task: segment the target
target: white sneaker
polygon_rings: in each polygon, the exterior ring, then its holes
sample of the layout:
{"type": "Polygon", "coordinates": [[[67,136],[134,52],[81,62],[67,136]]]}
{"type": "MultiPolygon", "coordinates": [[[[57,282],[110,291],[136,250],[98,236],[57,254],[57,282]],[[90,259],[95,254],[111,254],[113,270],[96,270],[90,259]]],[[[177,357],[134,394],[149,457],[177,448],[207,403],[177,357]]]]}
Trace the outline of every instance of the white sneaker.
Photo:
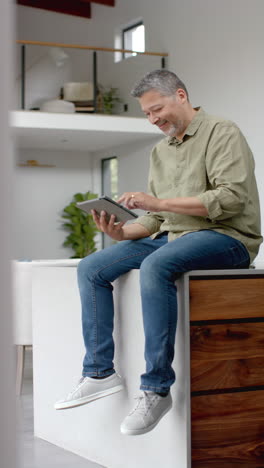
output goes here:
{"type": "Polygon", "coordinates": [[[137,403],[135,407],[124,420],[120,428],[122,434],[129,435],[138,435],[146,433],[152,430],[158,423],[165,414],[171,409],[172,405],[172,399],[170,393],[165,397],[162,397],[157,394],[153,392],[148,392],[144,391],[141,396],[137,397],[137,403]]]}
{"type": "Polygon", "coordinates": [[[121,378],[116,372],[108,377],[101,379],[95,379],[88,377],[82,377],[72,392],[70,392],[66,398],[55,403],[54,408],[57,410],[71,408],[85,404],[95,400],[115,393],[120,391],[124,389],[121,378]]]}

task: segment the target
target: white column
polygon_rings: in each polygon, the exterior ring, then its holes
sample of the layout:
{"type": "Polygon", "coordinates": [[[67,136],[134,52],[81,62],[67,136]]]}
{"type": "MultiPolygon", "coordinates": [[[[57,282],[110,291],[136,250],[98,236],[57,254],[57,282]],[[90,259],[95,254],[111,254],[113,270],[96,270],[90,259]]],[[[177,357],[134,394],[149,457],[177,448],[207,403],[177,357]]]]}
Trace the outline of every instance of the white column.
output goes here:
{"type": "Polygon", "coordinates": [[[15,457],[16,448],[15,437],[15,398],[14,375],[14,356],[11,337],[12,336],[11,309],[11,276],[10,269],[11,247],[11,221],[10,223],[12,183],[11,182],[12,150],[11,139],[8,124],[8,114],[11,92],[11,88],[10,84],[12,77],[11,70],[13,43],[13,25],[12,20],[13,8],[13,2],[10,0],[1,0],[0,7],[0,60],[1,68],[0,91],[0,217],[1,221],[0,238],[0,314],[0,431],[0,463],[1,467],[15,468],[15,457]]]}

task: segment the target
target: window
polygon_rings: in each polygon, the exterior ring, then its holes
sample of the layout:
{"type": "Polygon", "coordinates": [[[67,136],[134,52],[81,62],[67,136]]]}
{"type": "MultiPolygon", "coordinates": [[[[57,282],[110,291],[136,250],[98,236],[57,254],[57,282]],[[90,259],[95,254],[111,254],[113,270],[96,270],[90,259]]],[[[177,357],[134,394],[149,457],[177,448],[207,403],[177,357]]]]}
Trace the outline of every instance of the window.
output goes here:
{"type": "Polygon", "coordinates": [[[118,161],[116,156],[113,156],[113,157],[102,159],[102,195],[107,195],[115,200],[117,199],[118,193],[118,161]]]}
{"type": "MultiPolygon", "coordinates": [[[[144,52],[145,50],[145,28],[143,23],[142,21],[127,27],[122,30],[122,47],[123,49],[139,51],[140,52],[144,52]]],[[[126,58],[137,55],[136,53],[123,53],[123,58],[126,58]]]]}
{"type": "MultiPolygon", "coordinates": [[[[113,157],[102,159],[101,168],[102,191],[102,195],[106,195],[117,201],[118,196],[118,161],[117,157],[113,156],[113,157]]],[[[102,248],[112,245],[114,241],[108,236],[102,233],[102,248]]]]}

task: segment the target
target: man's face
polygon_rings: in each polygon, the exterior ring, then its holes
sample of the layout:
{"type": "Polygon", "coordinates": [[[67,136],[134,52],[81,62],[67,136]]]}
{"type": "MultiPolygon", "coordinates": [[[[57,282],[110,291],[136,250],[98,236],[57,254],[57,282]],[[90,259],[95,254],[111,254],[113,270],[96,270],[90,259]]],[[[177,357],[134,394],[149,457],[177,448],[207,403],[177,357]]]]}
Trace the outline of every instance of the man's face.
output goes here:
{"type": "Polygon", "coordinates": [[[143,111],[151,123],[158,126],[163,133],[169,136],[180,136],[184,127],[184,120],[185,122],[183,104],[186,100],[178,90],[173,96],[163,96],[158,91],[153,89],[143,94],[139,101],[143,111]]]}

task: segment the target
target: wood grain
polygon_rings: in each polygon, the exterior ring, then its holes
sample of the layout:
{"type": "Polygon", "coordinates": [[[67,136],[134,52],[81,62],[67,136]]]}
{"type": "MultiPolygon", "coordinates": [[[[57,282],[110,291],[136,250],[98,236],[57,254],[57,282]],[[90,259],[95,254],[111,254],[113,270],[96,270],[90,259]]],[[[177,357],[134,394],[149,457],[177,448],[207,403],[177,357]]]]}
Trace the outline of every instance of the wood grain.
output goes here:
{"type": "Polygon", "coordinates": [[[264,278],[241,278],[237,279],[222,279],[190,280],[190,318],[192,321],[199,320],[210,320],[252,317],[264,317],[264,278]]]}
{"type": "Polygon", "coordinates": [[[230,389],[264,385],[263,358],[254,358],[252,359],[242,359],[222,361],[192,361],[191,366],[191,384],[192,392],[222,389],[230,389]]]}
{"type": "Polygon", "coordinates": [[[192,326],[190,331],[191,347],[191,359],[198,360],[202,359],[211,360],[220,360],[244,358],[255,357],[264,357],[264,322],[259,323],[234,323],[210,325],[196,326],[192,326]]]}
{"type": "Polygon", "coordinates": [[[191,350],[191,391],[195,391],[241,387],[264,385],[264,323],[241,323],[239,324],[229,324],[197,326],[191,326],[190,334],[191,350]]]}
{"type": "Polygon", "coordinates": [[[248,392],[229,394],[202,396],[192,398],[192,406],[191,410],[192,418],[192,468],[207,468],[212,467],[231,468],[237,466],[249,468],[264,468],[264,391],[248,392]]]}

